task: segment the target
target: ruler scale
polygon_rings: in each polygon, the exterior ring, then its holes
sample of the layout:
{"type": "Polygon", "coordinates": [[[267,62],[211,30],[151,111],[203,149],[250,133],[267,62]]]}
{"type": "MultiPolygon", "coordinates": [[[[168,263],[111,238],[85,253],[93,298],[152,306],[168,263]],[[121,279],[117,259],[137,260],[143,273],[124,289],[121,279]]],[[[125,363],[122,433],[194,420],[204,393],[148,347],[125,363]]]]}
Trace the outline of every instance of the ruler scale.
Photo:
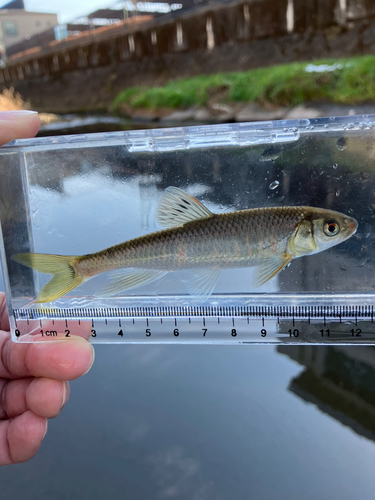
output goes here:
{"type": "Polygon", "coordinates": [[[59,339],[68,338],[74,335],[80,335],[95,343],[129,343],[250,344],[303,344],[307,343],[324,344],[330,343],[343,344],[375,344],[374,304],[349,303],[337,305],[221,306],[167,306],[96,308],[75,308],[59,309],[55,308],[17,309],[13,311],[15,323],[14,336],[23,337],[23,331],[29,331],[24,341],[42,341],[50,338],[59,339]]]}

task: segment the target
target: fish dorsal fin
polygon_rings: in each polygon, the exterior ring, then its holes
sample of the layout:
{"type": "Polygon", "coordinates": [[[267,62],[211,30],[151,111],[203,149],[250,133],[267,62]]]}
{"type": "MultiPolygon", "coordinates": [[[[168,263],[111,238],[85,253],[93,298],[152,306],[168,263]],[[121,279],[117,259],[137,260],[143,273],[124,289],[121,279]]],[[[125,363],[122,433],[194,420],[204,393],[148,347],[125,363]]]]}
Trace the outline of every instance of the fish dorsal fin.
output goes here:
{"type": "Polygon", "coordinates": [[[275,276],[289,264],[293,258],[293,255],[288,255],[284,257],[277,257],[279,256],[265,258],[261,263],[261,264],[255,267],[253,278],[253,285],[257,287],[262,285],[275,276]]]}
{"type": "Polygon", "coordinates": [[[159,203],[157,210],[157,222],[164,227],[168,227],[179,226],[195,220],[209,217],[213,215],[205,206],[193,197],[177,187],[168,187],[165,191],[159,203]]]}

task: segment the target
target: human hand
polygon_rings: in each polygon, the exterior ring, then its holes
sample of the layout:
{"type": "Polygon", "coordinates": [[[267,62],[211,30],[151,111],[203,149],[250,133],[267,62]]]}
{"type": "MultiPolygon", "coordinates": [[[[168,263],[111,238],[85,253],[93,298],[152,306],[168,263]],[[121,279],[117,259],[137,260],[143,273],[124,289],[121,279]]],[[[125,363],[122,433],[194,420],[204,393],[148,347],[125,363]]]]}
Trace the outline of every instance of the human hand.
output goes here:
{"type": "Polygon", "coordinates": [[[6,310],[5,295],[0,292],[0,465],[23,462],[34,456],[37,452],[45,435],[47,428],[47,418],[53,418],[58,415],[69,397],[69,386],[67,380],[71,380],[83,375],[90,369],[94,358],[92,346],[85,340],[78,337],[73,341],[21,344],[13,343],[10,336],[8,316],[6,310]]]}
{"type": "Polygon", "coordinates": [[[40,126],[40,121],[37,112],[24,110],[19,110],[15,111],[0,111],[0,146],[17,139],[34,137],[38,131],[40,126]]]}
{"type": "MultiPolygon", "coordinates": [[[[69,397],[69,386],[67,381],[74,379],[86,373],[93,363],[94,355],[92,346],[84,339],[60,342],[23,344],[12,343],[9,330],[9,319],[7,313],[4,293],[0,293],[0,465],[23,462],[35,456],[47,431],[47,419],[57,416],[69,397]]],[[[21,138],[33,137],[38,131],[40,124],[37,113],[17,112],[0,112],[0,145],[21,138]]]]}

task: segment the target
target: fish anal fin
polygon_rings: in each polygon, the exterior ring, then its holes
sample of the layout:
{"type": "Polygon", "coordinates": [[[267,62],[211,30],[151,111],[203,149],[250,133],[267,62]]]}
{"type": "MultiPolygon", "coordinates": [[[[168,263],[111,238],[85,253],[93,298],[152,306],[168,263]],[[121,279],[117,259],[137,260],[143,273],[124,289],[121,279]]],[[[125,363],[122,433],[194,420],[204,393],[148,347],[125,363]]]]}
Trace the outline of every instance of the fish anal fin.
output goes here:
{"type": "Polygon", "coordinates": [[[165,275],[167,271],[150,270],[140,269],[135,270],[131,269],[124,269],[124,270],[112,272],[110,276],[112,283],[95,293],[95,296],[100,297],[107,297],[115,295],[129,289],[145,285],[158,280],[165,275]]]}
{"type": "Polygon", "coordinates": [[[265,258],[259,265],[255,267],[254,271],[253,280],[253,284],[255,287],[259,287],[274,277],[290,263],[293,258],[293,254],[280,257],[273,257],[265,258]]]}
{"type": "Polygon", "coordinates": [[[197,296],[202,300],[206,300],[212,293],[216,284],[221,270],[219,269],[203,268],[205,269],[194,270],[190,275],[188,279],[184,280],[188,291],[190,295],[197,296]]]}
{"type": "Polygon", "coordinates": [[[168,227],[179,226],[198,219],[209,217],[213,215],[203,204],[190,195],[178,188],[174,187],[168,187],[165,191],[158,205],[156,219],[159,224],[164,227],[168,227]]]}

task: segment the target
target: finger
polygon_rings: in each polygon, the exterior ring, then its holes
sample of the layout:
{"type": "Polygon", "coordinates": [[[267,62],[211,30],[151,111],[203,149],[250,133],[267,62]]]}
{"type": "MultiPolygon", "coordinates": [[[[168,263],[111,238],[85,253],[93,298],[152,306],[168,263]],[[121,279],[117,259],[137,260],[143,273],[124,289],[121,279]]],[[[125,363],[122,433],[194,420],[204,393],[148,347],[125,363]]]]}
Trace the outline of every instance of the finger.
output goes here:
{"type": "Polygon", "coordinates": [[[9,332],[0,331],[0,377],[9,379],[29,377],[43,377],[61,380],[72,380],[87,373],[93,364],[94,358],[94,351],[92,345],[80,337],[70,340],[55,342],[23,344],[14,343],[11,341],[9,332]]]}
{"type": "Polygon", "coordinates": [[[14,417],[22,414],[29,410],[40,417],[53,418],[58,415],[68,399],[70,391],[68,382],[44,378],[27,378],[10,381],[4,379],[0,379],[0,419],[5,419],[14,417]]]}
{"type": "Polygon", "coordinates": [[[5,298],[5,294],[4,292],[0,292],[0,330],[3,330],[8,331],[9,329],[9,319],[6,302],[5,298]]]}
{"type": "Polygon", "coordinates": [[[38,131],[40,126],[40,120],[37,112],[22,110],[16,111],[4,111],[0,112],[0,146],[16,139],[34,137],[38,131]]]}
{"type": "Polygon", "coordinates": [[[0,422],[0,465],[4,465],[23,462],[33,457],[39,449],[47,429],[47,419],[36,415],[32,411],[28,411],[23,414],[13,419],[0,422]]]}

